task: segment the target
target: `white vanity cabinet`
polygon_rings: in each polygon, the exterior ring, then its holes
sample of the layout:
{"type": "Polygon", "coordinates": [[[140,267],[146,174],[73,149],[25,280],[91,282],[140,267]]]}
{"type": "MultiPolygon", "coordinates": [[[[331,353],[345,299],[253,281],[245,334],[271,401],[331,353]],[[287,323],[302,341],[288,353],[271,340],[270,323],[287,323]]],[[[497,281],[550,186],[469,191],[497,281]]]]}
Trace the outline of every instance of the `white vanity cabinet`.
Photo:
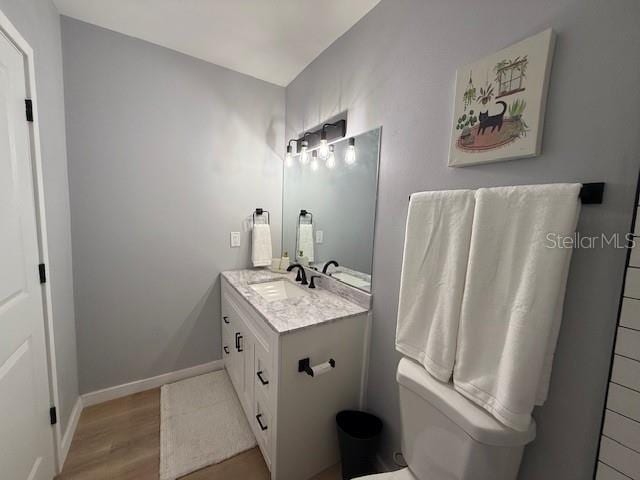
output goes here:
{"type": "Polygon", "coordinates": [[[270,471],[272,480],[306,480],[340,461],[334,416],[342,409],[360,409],[363,380],[364,348],[367,324],[367,313],[330,321],[288,332],[276,332],[245,298],[240,295],[223,276],[222,281],[222,343],[225,365],[270,471]],[[325,374],[312,377],[304,372],[299,372],[299,360],[309,358],[311,366],[333,359],[336,365],[325,374]]]}

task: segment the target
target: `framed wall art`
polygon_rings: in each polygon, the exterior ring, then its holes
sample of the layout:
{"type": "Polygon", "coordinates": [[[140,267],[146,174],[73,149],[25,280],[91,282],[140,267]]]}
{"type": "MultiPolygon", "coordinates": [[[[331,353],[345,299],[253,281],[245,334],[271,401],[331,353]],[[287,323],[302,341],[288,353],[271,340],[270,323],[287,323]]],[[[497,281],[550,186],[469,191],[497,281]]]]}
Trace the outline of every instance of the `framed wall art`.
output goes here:
{"type": "Polygon", "coordinates": [[[545,107],[555,39],[554,31],[548,29],[463,68],[457,70],[453,123],[448,166],[457,167],[536,156],[540,154],[542,138],[545,107]]]}

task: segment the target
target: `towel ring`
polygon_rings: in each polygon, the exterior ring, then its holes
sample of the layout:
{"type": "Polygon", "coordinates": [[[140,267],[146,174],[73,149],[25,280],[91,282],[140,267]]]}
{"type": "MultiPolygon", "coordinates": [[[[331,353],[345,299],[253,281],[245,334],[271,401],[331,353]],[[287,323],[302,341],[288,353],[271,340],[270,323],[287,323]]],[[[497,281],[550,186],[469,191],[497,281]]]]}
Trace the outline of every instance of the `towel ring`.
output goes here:
{"type": "Polygon", "coordinates": [[[266,223],[270,225],[270,215],[268,211],[261,208],[257,208],[253,213],[252,218],[253,216],[253,223],[255,226],[257,217],[258,217],[262,216],[266,214],[266,223]]]}
{"type": "Polygon", "coordinates": [[[301,209],[299,215],[298,222],[299,224],[303,223],[300,221],[305,217],[309,217],[310,219],[309,223],[312,224],[313,222],[313,214],[305,209],[301,209]]]}
{"type": "Polygon", "coordinates": [[[296,242],[295,259],[299,258],[298,256],[300,249],[299,241],[299,237],[300,225],[302,225],[302,219],[308,217],[309,217],[309,225],[313,225],[313,214],[305,209],[301,209],[299,214],[298,221],[296,236],[296,242]]]}

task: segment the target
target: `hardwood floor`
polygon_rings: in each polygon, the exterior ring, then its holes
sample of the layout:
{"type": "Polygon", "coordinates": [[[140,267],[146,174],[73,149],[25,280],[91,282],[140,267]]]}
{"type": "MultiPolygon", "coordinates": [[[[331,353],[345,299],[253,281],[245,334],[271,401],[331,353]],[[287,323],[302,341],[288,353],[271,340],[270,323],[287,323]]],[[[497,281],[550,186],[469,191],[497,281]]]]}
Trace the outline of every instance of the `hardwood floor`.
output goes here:
{"type": "MultiPolygon", "coordinates": [[[[159,480],[160,439],[160,389],[154,389],[83,409],[62,473],[55,480],[159,480]]],[[[218,464],[206,468],[185,476],[182,480],[270,480],[269,472],[260,452],[257,447],[218,464]]],[[[312,480],[339,480],[341,477],[339,464],[317,476],[312,480]]]]}

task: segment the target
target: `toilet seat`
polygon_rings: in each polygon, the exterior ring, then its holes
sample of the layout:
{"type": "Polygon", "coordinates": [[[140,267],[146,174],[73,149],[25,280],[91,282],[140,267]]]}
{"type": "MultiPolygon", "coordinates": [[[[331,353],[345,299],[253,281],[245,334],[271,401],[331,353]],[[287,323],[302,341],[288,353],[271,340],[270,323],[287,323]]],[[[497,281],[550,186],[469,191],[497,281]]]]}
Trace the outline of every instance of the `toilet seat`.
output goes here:
{"type": "Polygon", "coordinates": [[[417,480],[415,476],[411,472],[408,467],[403,469],[391,472],[379,474],[371,475],[363,477],[358,477],[352,480],[417,480]]]}

